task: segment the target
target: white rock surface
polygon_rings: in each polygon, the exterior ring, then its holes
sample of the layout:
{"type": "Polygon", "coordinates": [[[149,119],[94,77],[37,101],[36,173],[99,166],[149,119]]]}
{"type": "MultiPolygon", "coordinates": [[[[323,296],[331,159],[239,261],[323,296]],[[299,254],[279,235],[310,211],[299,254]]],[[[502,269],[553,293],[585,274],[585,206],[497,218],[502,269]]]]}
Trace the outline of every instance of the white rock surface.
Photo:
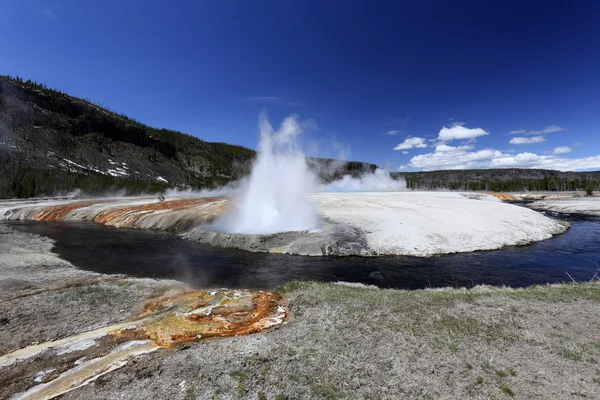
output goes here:
{"type": "Polygon", "coordinates": [[[382,192],[378,193],[321,193],[311,195],[311,200],[315,202],[321,215],[335,221],[355,227],[365,232],[368,245],[378,254],[396,254],[420,256],[460,252],[497,249],[505,246],[526,244],[537,241],[547,239],[566,230],[565,226],[536,212],[514,205],[499,202],[491,196],[482,195],[481,200],[468,198],[469,196],[454,192],[382,192]]]}
{"type": "MultiPolygon", "coordinates": [[[[187,238],[222,247],[235,247],[251,251],[311,255],[406,255],[421,256],[495,249],[512,245],[523,245],[549,238],[566,230],[566,226],[539,213],[522,207],[503,203],[493,196],[475,193],[439,192],[401,192],[359,192],[315,193],[308,196],[317,208],[322,221],[321,228],[313,231],[284,232],[271,235],[237,235],[224,232],[213,232],[203,216],[213,216],[226,211],[221,199],[191,208],[167,212],[163,210],[131,212],[126,210],[117,218],[110,220],[109,225],[153,229],[166,229],[184,221],[196,221],[199,226],[184,234],[187,238]]],[[[132,197],[97,203],[86,207],[73,209],[63,216],[64,220],[91,220],[103,210],[157,202],[155,197],[132,197]]],[[[28,219],[48,206],[67,204],[73,200],[30,201],[0,201],[0,219],[28,219]]],[[[585,202],[583,208],[590,209],[589,204],[580,199],[578,204],[585,202]]]]}
{"type": "Polygon", "coordinates": [[[557,199],[537,201],[529,206],[532,208],[538,210],[543,210],[564,213],[575,213],[600,216],[600,197],[588,197],[584,198],[579,198],[557,199]]]}

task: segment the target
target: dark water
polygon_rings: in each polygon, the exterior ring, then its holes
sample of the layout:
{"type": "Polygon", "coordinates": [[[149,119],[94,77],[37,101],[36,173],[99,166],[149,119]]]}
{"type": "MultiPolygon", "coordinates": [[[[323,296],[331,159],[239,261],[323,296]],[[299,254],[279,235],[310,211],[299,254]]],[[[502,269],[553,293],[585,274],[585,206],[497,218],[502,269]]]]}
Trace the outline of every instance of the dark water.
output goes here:
{"type": "Polygon", "coordinates": [[[600,218],[575,215],[555,215],[572,223],[572,228],[563,235],[525,247],[511,247],[499,250],[438,256],[427,258],[392,256],[368,258],[358,257],[313,257],[255,253],[229,249],[219,249],[166,234],[130,229],[118,229],[90,223],[43,223],[27,222],[13,224],[16,229],[46,236],[56,240],[55,252],[80,268],[108,274],[121,273],[139,277],[172,278],[187,282],[198,288],[223,287],[271,288],[279,284],[293,280],[338,281],[357,282],[385,287],[414,289],[427,287],[462,286],[469,287],[479,284],[502,285],[518,287],[534,284],[570,281],[569,274],[576,280],[589,281],[598,270],[596,261],[600,263],[600,218]]]}

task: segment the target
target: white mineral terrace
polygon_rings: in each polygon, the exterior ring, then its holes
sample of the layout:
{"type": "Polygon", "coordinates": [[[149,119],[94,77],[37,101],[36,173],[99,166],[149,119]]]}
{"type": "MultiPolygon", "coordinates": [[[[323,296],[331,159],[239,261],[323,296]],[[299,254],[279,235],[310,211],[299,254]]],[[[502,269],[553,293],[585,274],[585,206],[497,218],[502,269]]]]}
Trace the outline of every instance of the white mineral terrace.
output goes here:
{"type": "Polygon", "coordinates": [[[563,213],[574,213],[600,216],[600,197],[587,197],[583,198],[575,198],[559,199],[543,200],[533,203],[530,207],[537,210],[553,211],[563,213]]]}
{"type": "MultiPolygon", "coordinates": [[[[234,235],[222,232],[211,232],[211,222],[231,209],[232,200],[223,197],[172,199],[160,203],[156,198],[95,199],[50,201],[12,201],[0,202],[0,219],[12,220],[71,221],[85,220],[118,227],[164,230],[185,235],[189,239],[200,241],[223,247],[239,247],[245,250],[310,255],[404,255],[421,256],[495,249],[513,245],[523,245],[546,239],[566,231],[568,225],[522,207],[503,203],[488,194],[445,192],[374,192],[370,193],[316,193],[309,196],[311,202],[316,206],[321,222],[319,229],[301,232],[287,232],[271,235],[234,235]]],[[[588,209],[599,209],[600,202],[596,198],[594,202],[579,200],[570,203],[588,209]]]]}
{"type": "Polygon", "coordinates": [[[327,193],[311,195],[312,200],[316,203],[321,214],[333,220],[356,227],[365,232],[368,244],[377,254],[396,254],[420,256],[460,252],[497,249],[505,246],[526,244],[546,239],[565,231],[565,226],[536,212],[517,206],[503,203],[488,195],[476,196],[451,192],[386,192],[382,193],[327,193]]]}

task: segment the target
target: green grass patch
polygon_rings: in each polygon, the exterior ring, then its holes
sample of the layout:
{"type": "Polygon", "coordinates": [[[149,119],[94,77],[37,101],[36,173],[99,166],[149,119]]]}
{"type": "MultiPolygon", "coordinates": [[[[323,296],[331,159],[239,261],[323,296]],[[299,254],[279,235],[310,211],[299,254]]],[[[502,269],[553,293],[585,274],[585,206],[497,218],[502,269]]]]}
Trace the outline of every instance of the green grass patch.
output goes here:
{"type": "Polygon", "coordinates": [[[196,398],[194,387],[188,387],[187,391],[186,389],[186,394],[184,398],[184,400],[195,400],[196,398]]]}
{"type": "Polygon", "coordinates": [[[246,389],[244,383],[248,376],[246,373],[239,371],[233,371],[229,373],[230,377],[237,379],[237,383],[236,392],[238,396],[239,397],[243,395],[245,393],[246,389]]]}
{"type": "Polygon", "coordinates": [[[500,390],[507,395],[514,398],[515,394],[508,386],[504,385],[500,387],[500,390]]]}

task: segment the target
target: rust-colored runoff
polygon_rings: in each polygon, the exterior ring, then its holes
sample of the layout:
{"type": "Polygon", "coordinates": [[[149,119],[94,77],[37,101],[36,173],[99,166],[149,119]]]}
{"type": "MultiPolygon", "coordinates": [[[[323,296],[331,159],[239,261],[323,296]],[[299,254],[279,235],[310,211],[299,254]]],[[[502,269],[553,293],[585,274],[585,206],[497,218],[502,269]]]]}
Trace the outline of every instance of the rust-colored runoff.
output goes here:
{"type": "Polygon", "coordinates": [[[44,221],[48,222],[55,221],[61,221],[72,211],[81,208],[87,207],[96,204],[100,203],[100,201],[81,201],[83,202],[78,202],[61,205],[53,206],[44,208],[34,214],[33,219],[37,221],[44,221]]]}
{"type": "MultiPolygon", "coordinates": [[[[93,350],[89,353],[90,359],[80,358],[81,364],[73,366],[71,360],[66,359],[70,368],[47,381],[33,386],[16,396],[21,399],[36,399],[48,400],[86,385],[99,377],[124,366],[130,357],[153,352],[163,347],[172,347],[185,343],[212,337],[221,337],[243,335],[262,331],[284,324],[288,316],[286,307],[280,295],[272,292],[222,289],[223,290],[183,292],[151,300],[146,303],[141,314],[135,318],[73,335],[66,338],[31,345],[7,354],[0,356],[0,366],[8,366],[20,360],[32,357],[46,350],[60,347],[64,348],[83,340],[102,341],[104,348],[93,350]],[[116,346],[106,353],[111,344],[116,346]]],[[[59,359],[57,365],[64,365],[65,360],[59,359]]],[[[67,350],[66,353],[81,350],[76,348],[67,350]]]]}
{"type": "Polygon", "coordinates": [[[202,291],[189,292],[173,296],[165,297],[149,301],[144,305],[144,310],[138,319],[146,322],[130,329],[124,329],[111,334],[115,336],[139,340],[149,339],[162,347],[172,347],[185,343],[213,337],[226,337],[243,335],[260,332],[285,323],[288,317],[286,306],[282,298],[278,293],[261,291],[252,292],[244,290],[219,290],[214,292],[202,291]]]}
{"type": "Polygon", "coordinates": [[[147,213],[164,210],[171,210],[171,211],[187,209],[195,206],[207,204],[222,199],[217,197],[204,197],[202,198],[186,199],[166,201],[111,209],[103,211],[96,215],[93,219],[96,222],[102,224],[107,224],[117,218],[127,215],[131,218],[131,225],[133,225],[135,221],[147,213]]]}
{"type": "Polygon", "coordinates": [[[514,196],[508,194],[502,193],[486,193],[497,198],[503,201],[516,201],[520,200],[520,199],[514,196]]]}

